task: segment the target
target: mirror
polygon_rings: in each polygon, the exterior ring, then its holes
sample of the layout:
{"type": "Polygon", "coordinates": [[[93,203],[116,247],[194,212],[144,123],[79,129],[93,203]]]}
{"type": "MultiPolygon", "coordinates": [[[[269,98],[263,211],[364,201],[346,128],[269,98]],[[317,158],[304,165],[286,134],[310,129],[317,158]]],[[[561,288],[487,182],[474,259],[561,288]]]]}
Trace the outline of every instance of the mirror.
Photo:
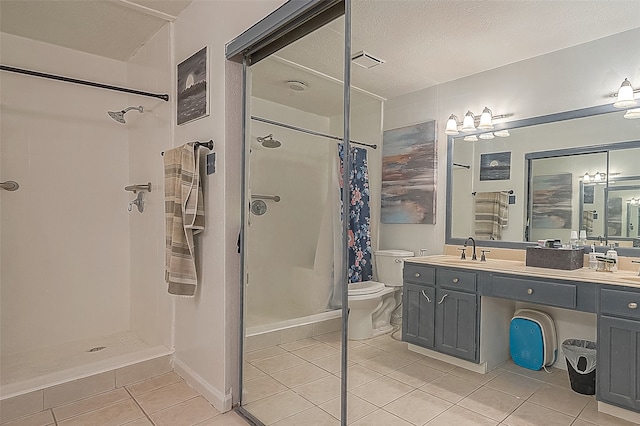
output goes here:
{"type": "Polygon", "coordinates": [[[447,240],[448,244],[462,244],[464,238],[472,234],[486,246],[522,248],[530,241],[554,237],[567,242],[572,230],[586,230],[589,240],[606,239],[620,243],[620,247],[633,247],[633,231],[637,239],[637,221],[634,217],[634,204],[626,202],[634,197],[625,187],[640,184],[632,162],[640,157],[640,121],[623,119],[623,112],[607,105],[502,124],[495,129],[505,136],[487,140],[468,141],[463,137],[449,137],[448,184],[447,240]],[[587,172],[591,179],[585,182],[587,172]],[[596,174],[601,177],[596,183],[596,174]]]}

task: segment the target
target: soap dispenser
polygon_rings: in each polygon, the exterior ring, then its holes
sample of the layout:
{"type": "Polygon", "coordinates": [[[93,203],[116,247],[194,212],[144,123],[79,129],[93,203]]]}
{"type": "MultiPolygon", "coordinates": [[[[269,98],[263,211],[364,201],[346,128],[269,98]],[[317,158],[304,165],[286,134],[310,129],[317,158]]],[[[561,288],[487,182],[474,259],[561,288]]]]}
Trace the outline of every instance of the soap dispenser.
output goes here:
{"type": "Polygon", "coordinates": [[[612,260],[609,271],[610,270],[612,272],[616,272],[618,269],[618,254],[614,247],[614,244],[611,244],[609,249],[606,253],[606,258],[612,260]]]}
{"type": "Polygon", "coordinates": [[[589,254],[589,269],[594,271],[597,270],[598,262],[597,255],[594,244],[592,244],[591,247],[591,251],[589,254]]]}

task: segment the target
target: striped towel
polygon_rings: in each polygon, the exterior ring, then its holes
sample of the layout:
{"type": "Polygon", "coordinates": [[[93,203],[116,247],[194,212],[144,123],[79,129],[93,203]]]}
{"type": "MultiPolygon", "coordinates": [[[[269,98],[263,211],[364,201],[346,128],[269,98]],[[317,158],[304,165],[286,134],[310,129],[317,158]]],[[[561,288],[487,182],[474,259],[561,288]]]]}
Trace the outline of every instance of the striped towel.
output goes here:
{"type": "Polygon", "coordinates": [[[504,192],[477,192],[475,198],[475,235],[477,239],[492,240],[501,240],[502,234],[502,229],[508,227],[508,193],[504,192]]]}
{"type": "Polygon", "coordinates": [[[194,296],[197,285],[197,277],[195,259],[194,235],[204,230],[204,220],[203,197],[199,173],[199,156],[195,155],[193,143],[189,143],[182,146],[164,152],[165,190],[166,244],[166,271],[165,278],[168,284],[168,292],[175,295],[188,296],[194,296]]]}
{"type": "Polygon", "coordinates": [[[593,233],[593,229],[594,215],[595,211],[585,210],[583,210],[583,229],[586,231],[587,235],[593,233]]]}

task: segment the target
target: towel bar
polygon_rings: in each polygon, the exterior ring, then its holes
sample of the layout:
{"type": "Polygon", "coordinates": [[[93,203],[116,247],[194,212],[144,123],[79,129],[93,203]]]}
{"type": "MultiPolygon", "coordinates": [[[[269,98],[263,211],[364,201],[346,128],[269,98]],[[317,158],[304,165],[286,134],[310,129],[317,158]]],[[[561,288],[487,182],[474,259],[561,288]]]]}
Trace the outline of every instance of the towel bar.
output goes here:
{"type": "MultiPolygon", "coordinates": [[[[213,150],[214,148],[214,141],[212,140],[207,141],[209,142],[200,142],[198,141],[194,142],[194,149],[196,149],[201,146],[208,148],[209,150],[213,150]]],[[[162,150],[161,155],[164,156],[164,151],[163,152],[162,150]]]]}
{"type": "Polygon", "coordinates": [[[148,184],[136,184],[127,186],[124,188],[126,191],[130,191],[134,193],[134,194],[138,191],[144,191],[151,192],[152,187],[151,182],[146,183],[148,184]]]}

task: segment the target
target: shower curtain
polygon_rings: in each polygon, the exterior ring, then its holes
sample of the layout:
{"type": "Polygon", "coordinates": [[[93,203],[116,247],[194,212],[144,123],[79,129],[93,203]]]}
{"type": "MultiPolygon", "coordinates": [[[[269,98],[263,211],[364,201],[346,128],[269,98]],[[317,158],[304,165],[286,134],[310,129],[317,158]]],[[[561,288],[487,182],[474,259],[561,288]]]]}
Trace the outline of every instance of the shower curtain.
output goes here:
{"type": "MultiPolygon", "coordinates": [[[[350,148],[349,160],[350,164],[349,188],[350,194],[350,204],[348,214],[348,277],[350,283],[371,280],[373,276],[371,239],[370,230],[370,201],[367,155],[366,149],[350,148]]],[[[344,160],[344,144],[339,144],[338,149],[340,160],[340,180],[341,196],[344,186],[342,180],[342,168],[344,160]]],[[[344,211],[341,197],[341,212],[344,211]]]]}

